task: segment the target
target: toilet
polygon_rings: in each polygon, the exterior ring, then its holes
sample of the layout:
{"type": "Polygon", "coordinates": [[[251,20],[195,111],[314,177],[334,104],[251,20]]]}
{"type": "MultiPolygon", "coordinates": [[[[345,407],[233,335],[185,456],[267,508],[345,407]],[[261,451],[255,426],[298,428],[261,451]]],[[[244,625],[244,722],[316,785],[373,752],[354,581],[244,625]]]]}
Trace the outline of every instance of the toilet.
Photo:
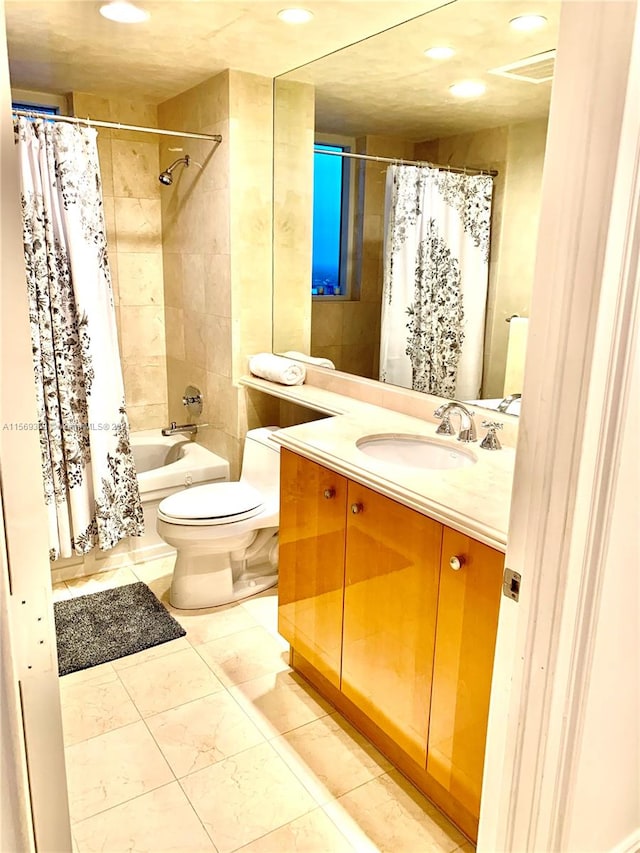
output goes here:
{"type": "Polygon", "coordinates": [[[235,482],[222,482],[187,488],[164,499],[159,505],[157,517],[157,532],[163,540],[177,550],[170,592],[170,603],[178,609],[200,609],[224,604],[248,597],[275,585],[277,581],[277,541],[279,518],[279,446],[271,437],[278,427],[266,427],[247,431],[240,480],[235,482]]]}

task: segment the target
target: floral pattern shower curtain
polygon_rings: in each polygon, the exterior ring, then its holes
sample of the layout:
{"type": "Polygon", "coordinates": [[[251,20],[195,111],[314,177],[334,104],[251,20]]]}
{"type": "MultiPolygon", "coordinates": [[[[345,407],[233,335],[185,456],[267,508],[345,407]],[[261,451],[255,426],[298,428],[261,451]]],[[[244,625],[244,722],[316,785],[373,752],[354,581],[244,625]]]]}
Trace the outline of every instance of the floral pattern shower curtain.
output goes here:
{"type": "Polygon", "coordinates": [[[487,295],[491,208],[493,180],[487,175],[472,176],[426,167],[391,165],[387,172],[384,275],[381,327],[380,375],[382,381],[448,398],[475,399],[479,396],[482,374],[485,308],[487,295]]]}
{"type": "Polygon", "coordinates": [[[130,444],[109,267],[108,262],[95,129],[18,117],[14,125],[20,172],[23,232],[45,498],[48,509],[51,559],[86,553],[94,547],[109,549],[125,536],[143,534],[143,514],[130,444]]]}

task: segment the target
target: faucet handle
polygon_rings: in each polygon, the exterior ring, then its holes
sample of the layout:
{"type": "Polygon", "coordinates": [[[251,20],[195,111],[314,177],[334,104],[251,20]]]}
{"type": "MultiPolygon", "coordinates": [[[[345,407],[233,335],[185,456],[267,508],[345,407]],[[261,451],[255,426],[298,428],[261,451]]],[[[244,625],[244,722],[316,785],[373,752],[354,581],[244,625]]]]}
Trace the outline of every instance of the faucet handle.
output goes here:
{"type": "Polygon", "coordinates": [[[497,450],[501,449],[501,445],[496,434],[497,430],[501,430],[504,426],[502,422],[490,421],[482,421],[482,426],[488,430],[480,445],[481,448],[491,450],[497,450]]]}
{"type": "Polygon", "coordinates": [[[441,418],[441,422],[436,430],[436,435],[454,435],[455,431],[451,423],[449,413],[444,413],[446,414],[440,416],[441,418]]]}

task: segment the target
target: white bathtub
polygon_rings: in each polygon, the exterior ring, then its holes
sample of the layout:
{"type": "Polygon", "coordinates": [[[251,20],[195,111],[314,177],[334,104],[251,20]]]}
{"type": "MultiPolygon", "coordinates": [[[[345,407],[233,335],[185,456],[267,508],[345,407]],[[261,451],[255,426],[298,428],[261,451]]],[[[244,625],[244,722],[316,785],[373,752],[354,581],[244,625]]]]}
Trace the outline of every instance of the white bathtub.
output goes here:
{"type": "Polygon", "coordinates": [[[229,465],[227,461],[183,435],[164,437],[159,430],[148,430],[132,433],[131,442],[141,495],[143,502],[161,499],[176,491],[192,484],[228,480],[229,476],[229,465]]]}
{"type": "Polygon", "coordinates": [[[131,442],[138,478],[144,516],[145,531],[142,537],[128,537],[111,550],[104,552],[95,549],[83,557],[79,555],[56,561],[52,565],[52,580],[56,582],[123,567],[127,565],[174,554],[174,550],[159,537],[156,531],[156,518],[158,505],[164,497],[191,485],[229,480],[229,462],[183,435],[163,437],[160,430],[145,430],[131,434],[131,442]]]}

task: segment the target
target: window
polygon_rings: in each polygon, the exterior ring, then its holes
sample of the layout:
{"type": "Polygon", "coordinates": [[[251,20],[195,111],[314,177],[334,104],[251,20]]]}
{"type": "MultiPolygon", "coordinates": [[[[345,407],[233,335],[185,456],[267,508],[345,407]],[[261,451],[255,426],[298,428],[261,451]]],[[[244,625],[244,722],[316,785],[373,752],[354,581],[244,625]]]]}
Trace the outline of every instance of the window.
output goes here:
{"type": "Polygon", "coordinates": [[[18,101],[12,101],[12,108],[15,109],[29,111],[33,111],[50,115],[56,115],[60,114],[60,108],[56,106],[52,106],[35,103],[30,103],[18,101]]]}
{"type": "Polygon", "coordinates": [[[320,143],[316,143],[314,159],[313,249],[312,264],[312,296],[348,296],[347,279],[348,233],[350,184],[348,160],[333,153],[322,153],[349,151],[347,146],[320,143]]]}

